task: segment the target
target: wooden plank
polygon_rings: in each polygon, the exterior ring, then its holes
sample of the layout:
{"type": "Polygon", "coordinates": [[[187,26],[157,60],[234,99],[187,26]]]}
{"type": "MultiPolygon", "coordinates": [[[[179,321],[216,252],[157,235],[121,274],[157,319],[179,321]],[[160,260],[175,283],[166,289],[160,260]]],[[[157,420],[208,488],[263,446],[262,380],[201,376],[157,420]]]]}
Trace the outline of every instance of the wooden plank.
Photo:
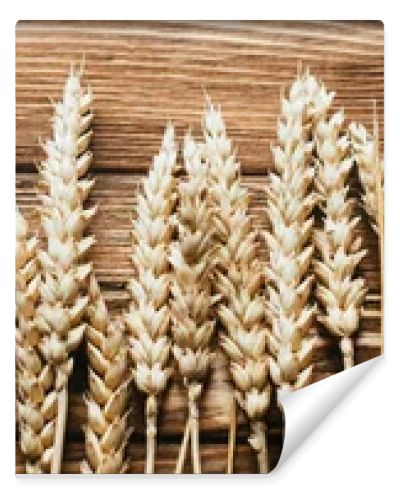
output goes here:
{"type": "Polygon", "coordinates": [[[282,86],[288,86],[295,75],[298,61],[302,61],[337,94],[337,106],[345,106],[348,117],[372,125],[372,99],[377,99],[380,124],[383,131],[383,27],[381,23],[279,22],[152,23],[146,22],[119,23],[19,22],[16,31],[16,90],[17,164],[31,166],[43,157],[36,136],[48,136],[52,109],[49,100],[58,100],[68,66],[71,61],[79,62],[84,53],[86,60],[85,80],[93,89],[95,97],[95,114],[93,147],[97,168],[125,169],[129,171],[146,170],[149,158],[156,152],[165,121],[172,119],[175,123],[180,137],[188,126],[198,132],[204,88],[223,108],[229,132],[239,151],[245,172],[263,172],[270,162],[268,143],[275,138],[276,118],[279,112],[279,93],[282,86]]]}

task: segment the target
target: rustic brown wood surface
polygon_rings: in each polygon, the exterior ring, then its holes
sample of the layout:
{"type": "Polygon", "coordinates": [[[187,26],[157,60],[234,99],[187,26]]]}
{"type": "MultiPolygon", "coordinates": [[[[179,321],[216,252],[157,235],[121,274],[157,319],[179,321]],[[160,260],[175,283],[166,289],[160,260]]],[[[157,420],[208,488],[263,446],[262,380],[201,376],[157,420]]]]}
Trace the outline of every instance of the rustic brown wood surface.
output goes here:
{"type": "MultiPolygon", "coordinates": [[[[120,314],[127,306],[126,280],[133,274],[130,263],[130,224],[137,186],[158,148],[165,120],[174,120],[180,139],[188,125],[198,134],[204,88],[222,106],[230,135],[236,144],[245,182],[252,195],[252,210],[256,224],[263,227],[265,199],[263,188],[271,161],[269,143],[274,140],[281,87],[290,85],[300,60],[337,93],[337,106],[344,106],[348,119],[360,121],[372,128],[372,100],[376,98],[381,132],[383,127],[383,25],[371,22],[167,22],[19,22],[16,31],[16,200],[35,230],[38,226],[35,164],[43,158],[37,136],[46,137],[50,134],[51,100],[58,100],[69,62],[79,62],[84,54],[86,62],[85,80],[93,89],[95,97],[94,139],[92,145],[95,161],[92,173],[97,180],[89,203],[100,203],[99,211],[90,229],[98,240],[90,256],[107,301],[113,313],[120,314]]],[[[220,352],[214,363],[208,387],[201,404],[201,452],[204,472],[224,472],[226,467],[227,434],[231,401],[230,385],[224,358],[220,352]]],[[[378,241],[364,216],[359,229],[369,253],[359,270],[366,277],[369,290],[356,345],[356,363],[362,362],[379,354],[381,346],[380,321],[380,281],[378,241]]],[[[179,384],[174,381],[164,401],[160,421],[156,472],[173,472],[185,420],[185,400],[179,384]]],[[[78,465],[84,454],[82,426],[86,418],[82,397],[86,387],[85,351],[83,345],[76,357],[76,367],[70,387],[70,406],[63,471],[78,472],[78,465]]],[[[341,370],[341,357],[335,341],[319,328],[319,340],[314,356],[314,382],[341,370]]],[[[129,450],[132,472],[143,471],[144,452],[143,400],[135,397],[135,430],[129,450]]],[[[256,472],[256,461],[247,442],[248,431],[244,418],[240,415],[235,470],[239,472],[256,472]]],[[[280,413],[275,407],[269,418],[269,436],[272,465],[278,461],[282,440],[282,423],[280,413]]],[[[17,452],[17,471],[23,472],[21,455],[17,452]]],[[[359,197],[359,186],[353,178],[352,193],[359,197]]],[[[185,469],[190,473],[190,458],[185,469]]]]}

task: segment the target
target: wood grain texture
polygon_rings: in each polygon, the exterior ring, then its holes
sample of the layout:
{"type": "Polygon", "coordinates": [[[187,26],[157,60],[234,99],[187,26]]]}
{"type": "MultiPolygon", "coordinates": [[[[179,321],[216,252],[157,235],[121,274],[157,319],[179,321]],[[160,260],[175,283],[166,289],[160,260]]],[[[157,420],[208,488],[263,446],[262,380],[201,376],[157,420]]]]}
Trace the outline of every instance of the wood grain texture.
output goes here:
{"type": "Polygon", "coordinates": [[[282,86],[288,86],[295,75],[299,59],[325,81],[326,85],[337,92],[337,106],[345,106],[349,118],[370,125],[372,121],[372,99],[376,99],[382,128],[383,112],[383,26],[379,23],[225,23],[221,22],[207,23],[62,23],[18,23],[16,41],[17,163],[31,165],[42,157],[36,137],[49,135],[50,99],[57,100],[70,61],[79,62],[84,54],[86,61],[86,80],[94,90],[96,111],[93,146],[96,156],[96,168],[126,169],[130,171],[147,169],[149,159],[157,150],[160,136],[166,120],[173,119],[180,135],[189,125],[197,130],[203,103],[203,88],[216,102],[221,103],[230,134],[235,141],[245,172],[265,171],[269,161],[268,143],[275,138],[276,121],[279,110],[279,93],[282,86]]]}
{"type": "MultiPolygon", "coordinates": [[[[98,240],[89,257],[93,260],[95,272],[113,314],[121,314],[126,308],[129,298],[124,286],[132,273],[130,262],[130,228],[137,187],[158,148],[165,121],[171,118],[176,125],[180,139],[188,125],[198,134],[204,88],[222,105],[230,136],[237,147],[245,182],[251,193],[251,211],[257,226],[265,226],[265,176],[272,163],[268,142],[274,141],[281,85],[288,86],[295,74],[299,58],[337,92],[337,106],[345,106],[347,118],[371,125],[373,99],[377,99],[381,131],[383,128],[383,28],[380,23],[362,22],[195,22],[186,23],[92,22],[19,22],[16,33],[16,139],[16,200],[35,231],[38,227],[35,164],[43,157],[36,138],[49,136],[52,110],[49,99],[58,100],[69,62],[86,58],[85,81],[93,87],[95,98],[94,140],[91,146],[96,160],[92,171],[97,180],[88,203],[99,203],[99,210],[90,228],[98,240]]],[[[207,390],[201,403],[201,451],[205,472],[224,472],[226,465],[226,448],[231,398],[229,379],[223,354],[219,352],[214,362],[207,390]]],[[[356,344],[356,363],[378,356],[381,348],[380,280],[377,238],[363,215],[359,231],[369,252],[359,271],[367,280],[368,294],[356,344]]],[[[185,422],[184,392],[175,379],[162,404],[156,472],[172,472],[185,422]]],[[[63,472],[78,472],[78,465],[84,454],[82,424],[86,421],[82,396],[86,388],[86,358],[83,345],[76,355],[76,368],[70,386],[70,406],[63,472]]],[[[341,357],[335,340],[318,328],[318,343],[314,355],[314,382],[341,370],[341,357]]],[[[144,452],[143,399],[135,394],[134,424],[136,429],[128,451],[132,461],[131,473],[143,471],[144,452]]],[[[248,429],[243,415],[239,415],[238,446],[235,467],[236,472],[254,472],[258,468],[247,441],[248,429]]],[[[282,442],[282,417],[275,407],[268,418],[272,463],[278,462],[282,442]]],[[[353,177],[351,194],[359,198],[359,185],[353,177]]],[[[17,452],[17,471],[22,472],[21,455],[17,452]]],[[[191,472],[189,458],[186,471],[191,472]]]]}

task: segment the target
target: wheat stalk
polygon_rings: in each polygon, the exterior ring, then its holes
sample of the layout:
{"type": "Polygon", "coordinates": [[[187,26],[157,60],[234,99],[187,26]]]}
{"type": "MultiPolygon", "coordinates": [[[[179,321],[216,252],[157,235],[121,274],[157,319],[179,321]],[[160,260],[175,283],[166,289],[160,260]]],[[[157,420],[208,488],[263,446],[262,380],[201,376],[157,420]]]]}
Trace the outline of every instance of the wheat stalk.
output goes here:
{"type": "MultiPolygon", "coordinates": [[[[223,348],[229,359],[231,374],[235,388],[235,397],[249,419],[252,433],[248,441],[257,453],[260,473],[268,472],[268,456],[266,446],[266,427],[265,420],[270,398],[270,387],[268,375],[268,357],[266,352],[267,332],[265,321],[265,300],[263,296],[263,267],[257,256],[257,234],[252,225],[252,221],[248,212],[249,199],[247,190],[240,183],[240,167],[236,160],[231,143],[226,134],[226,130],[221,111],[213,106],[210,100],[207,96],[203,124],[205,140],[204,156],[209,165],[210,173],[210,196],[214,204],[216,216],[214,220],[218,245],[218,270],[216,274],[216,290],[223,297],[217,312],[225,328],[220,340],[223,348]]],[[[228,461],[228,471],[232,470],[232,456],[228,461]]]]}
{"type": "MultiPolygon", "coordinates": [[[[315,122],[314,129],[317,157],[317,173],[315,185],[321,196],[320,207],[324,215],[323,229],[315,231],[315,242],[319,255],[315,262],[315,272],[318,280],[317,295],[324,312],[318,319],[332,335],[339,337],[345,370],[354,365],[354,349],[352,339],[358,328],[362,304],[366,294],[365,280],[361,278],[354,278],[355,269],[368,251],[362,249],[362,239],[355,235],[355,229],[361,218],[353,215],[354,200],[349,197],[349,187],[348,180],[353,161],[347,132],[344,126],[344,114],[341,110],[320,116],[315,122]]],[[[325,86],[321,85],[322,92],[328,95],[325,86]]]]}
{"type": "Polygon", "coordinates": [[[17,390],[17,416],[19,425],[20,441],[20,446],[26,460],[25,469],[27,473],[43,473],[49,470],[52,455],[55,430],[55,420],[57,399],[53,384],[53,375],[50,366],[43,361],[39,348],[39,333],[34,322],[35,312],[39,298],[39,287],[40,277],[37,256],[38,241],[36,237],[28,238],[28,231],[27,224],[21,213],[17,210],[16,219],[16,310],[17,330],[16,334],[17,390]]]}
{"type": "Polygon", "coordinates": [[[172,322],[173,353],[177,362],[178,370],[187,392],[193,469],[196,474],[201,472],[199,445],[198,401],[201,394],[212,356],[210,344],[213,334],[215,322],[210,319],[211,307],[216,298],[211,295],[211,275],[215,262],[215,249],[213,243],[213,214],[207,192],[209,174],[207,165],[201,161],[201,148],[188,133],[184,141],[184,162],[187,179],[180,182],[178,189],[178,207],[176,217],[177,241],[172,242],[170,260],[173,270],[171,310],[172,322]]]}
{"type": "Polygon", "coordinates": [[[275,168],[269,175],[269,184],[267,188],[267,214],[270,224],[270,229],[264,233],[269,259],[266,272],[269,301],[267,314],[271,325],[271,333],[269,337],[271,354],[270,363],[270,371],[273,381],[278,385],[280,395],[298,389],[308,384],[312,374],[311,358],[314,340],[309,334],[315,312],[315,306],[309,304],[313,277],[310,273],[313,253],[312,234],[314,221],[311,214],[318,198],[313,189],[314,170],[312,157],[313,143],[310,139],[312,120],[323,114],[330,103],[330,96],[322,94],[315,79],[307,72],[298,75],[291,87],[287,99],[282,96],[282,110],[278,125],[278,145],[272,148],[275,168]]]}
{"type": "Polygon", "coordinates": [[[157,429],[158,400],[166,387],[170,372],[168,365],[170,350],[170,309],[169,305],[170,283],[170,267],[169,263],[170,247],[173,230],[171,217],[176,204],[176,183],[173,175],[176,163],[176,150],[173,125],[168,125],[165,130],[163,141],[159,154],[155,156],[148,177],[144,180],[142,192],[138,195],[137,208],[137,217],[133,225],[134,244],[132,260],[136,270],[136,277],[130,282],[129,287],[132,299],[126,320],[130,334],[130,352],[134,365],[133,372],[137,387],[147,395],[146,404],[147,454],[146,473],[154,473],[155,448],[157,429]]]}
{"type": "Polygon", "coordinates": [[[364,208],[368,215],[372,226],[379,238],[380,260],[381,286],[381,330],[383,333],[384,301],[384,191],[383,180],[384,176],[383,161],[379,152],[379,124],[376,109],[376,101],[374,101],[373,131],[373,135],[369,134],[364,126],[359,124],[351,123],[349,129],[352,150],[358,170],[359,178],[364,191],[362,197],[364,208]]]}
{"type": "Polygon", "coordinates": [[[129,387],[131,379],[129,375],[127,351],[128,347],[126,341],[123,322],[119,320],[111,320],[94,275],[90,277],[89,294],[90,301],[87,310],[89,321],[86,334],[89,366],[89,388],[86,400],[88,419],[85,429],[85,441],[86,459],[81,465],[81,471],[85,473],[92,473],[113,474],[126,472],[127,464],[124,457],[129,437],[132,431],[128,423],[130,411],[128,407],[129,387]]]}
{"type": "Polygon", "coordinates": [[[41,298],[41,302],[37,309],[36,324],[41,333],[40,349],[45,359],[55,371],[55,383],[58,403],[55,440],[52,459],[51,472],[56,473],[60,472],[67,411],[67,394],[68,380],[73,367],[72,353],[80,343],[85,330],[82,318],[89,299],[84,293],[87,287],[86,283],[92,266],[85,262],[85,255],[94,242],[93,236],[83,237],[83,231],[95,212],[95,207],[84,211],[83,204],[93,184],[94,180],[80,179],[86,172],[91,162],[92,156],[87,150],[91,135],[89,129],[92,118],[90,107],[92,100],[91,92],[82,90],[79,74],[72,67],[64,88],[63,100],[54,106],[53,131],[53,138],[43,145],[47,158],[39,167],[42,192],[41,224],[45,237],[45,249],[38,252],[43,277],[39,286],[41,298]]]}

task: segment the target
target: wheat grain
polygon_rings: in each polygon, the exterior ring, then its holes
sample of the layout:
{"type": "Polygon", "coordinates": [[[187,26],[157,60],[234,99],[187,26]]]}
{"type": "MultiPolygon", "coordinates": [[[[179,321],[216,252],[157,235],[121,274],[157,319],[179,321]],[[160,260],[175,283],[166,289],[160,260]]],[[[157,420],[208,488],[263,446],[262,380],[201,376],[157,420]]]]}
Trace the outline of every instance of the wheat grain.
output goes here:
{"type": "Polygon", "coordinates": [[[20,446],[25,458],[25,469],[27,473],[37,473],[48,472],[53,451],[57,397],[53,385],[54,380],[52,371],[49,365],[43,361],[38,347],[40,339],[34,320],[35,312],[39,298],[39,285],[40,279],[38,262],[36,256],[38,245],[37,237],[28,238],[27,224],[21,213],[17,209],[16,219],[16,310],[17,330],[16,334],[17,392],[17,414],[19,426],[20,446]]]}
{"type": "Polygon", "coordinates": [[[36,324],[41,333],[40,349],[45,359],[55,370],[58,405],[56,432],[51,469],[55,474],[60,471],[67,410],[67,391],[68,381],[73,365],[71,354],[81,341],[85,328],[82,318],[88,302],[88,297],[84,294],[87,288],[87,279],[91,270],[91,265],[85,262],[85,255],[94,242],[94,236],[83,237],[83,231],[95,212],[95,207],[84,211],[83,203],[95,181],[81,178],[86,172],[91,162],[92,156],[87,150],[91,135],[89,128],[92,118],[90,107],[92,100],[91,92],[82,90],[79,74],[72,68],[66,82],[62,101],[54,105],[53,138],[43,145],[47,158],[39,167],[42,206],[41,211],[41,224],[45,237],[45,249],[37,253],[41,265],[43,277],[39,286],[41,301],[37,309],[36,324]]]}
{"type": "MultiPolygon", "coordinates": [[[[354,365],[354,349],[352,339],[358,328],[362,304],[366,294],[365,280],[361,278],[354,278],[355,269],[367,252],[363,250],[361,238],[356,236],[355,230],[360,218],[353,215],[354,200],[349,197],[349,188],[348,179],[353,161],[347,132],[344,126],[344,114],[342,110],[321,115],[315,122],[313,134],[316,142],[317,166],[316,187],[321,196],[320,207],[324,215],[323,229],[315,231],[315,243],[318,250],[318,258],[315,262],[315,270],[318,281],[316,293],[324,313],[317,318],[332,335],[339,337],[345,369],[354,365]]],[[[321,86],[322,90],[327,94],[325,87],[321,86]]]]}
{"type": "Polygon", "coordinates": [[[173,270],[171,310],[172,321],[173,353],[177,362],[178,370],[187,391],[193,468],[195,473],[201,473],[199,446],[198,400],[201,394],[212,356],[210,344],[214,330],[215,322],[210,319],[211,307],[216,298],[211,295],[211,273],[215,263],[215,249],[213,243],[213,214],[207,192],[209,176],[208,167],[201,159],[201,148],[194,140],[191,135],[187,134],[184,141],[184,160],[187,179],[180,182],[178,190],[178,205],[176,221],[178,239],[171,244],[170,260],[173,270]]]}
{"type": "Polygon", "coordinates": [[[134,245],[132,259],[137,275],[129,284],[132,299],[126,320],[130,334],[131,356],[134,363],[133,374],[138,388],[147,395],[146,406],[147,450],[146,473],[154,473],[155,446],[157,427],[158,399],[166,387],[170,371],[168,364],[170,349],[170,309],[169,304],[170,282],[170,267],[169,263],[170,247],[173,230],[171,217],[176,204],[176,190],[174,174],[176,163],[176,148],[174,138],[174,129],[172,125],[168,125],[165,130],[163,141],[159,154],[154,158],[148,177],[144,180],[142,192],[138,195],[137,208],[137,217],[133,225],[134,245]]]}
{"type": "Polygon", "coordinates": [[[329,105],[332,97],[321,93],[318,83],[306,72],[298,75],[291,87],[287,99],[282,96],[282,113],[278,125],[278,145],[272,148],[275,170],[269,174],[269,184],[267,188],[267,214],[270,224],[270,229],[264,233],[269,259],[266,272],[269,301],[267,314],[271,325],[271,333],[269,337],[271,355],[270,362],[270,371],[273,381],[278,385],[280,394],[299,389],[308,383],[312,374],[311,358],[314,340],[309,334],[315,312],[315,306],[310,304],[310,293],[314,277],[310,274],[313,252],[313,248],[311,239],[314,221],[311,213],[317,201],[317,196],[313,189],[314,172],[312,155],[313,144],[310,138],[312,120],[323,114],[329,105]]]}
{"type": "Polygon", "coordinates": [[[210,196],[215,207],[216,216],[214,220],[218,245],[218,267],[216,285],[216,290],[222,297],[218,312],[225,329],[220,339],[222,346],[228,357],[237,401],[249,419],[252,431],[249,441],[257,453],[260,472],[265,473],[268,469],[265,420],[270,398],[270,387],[268,375],[268,357],[266,352],[267,332],[265,321],[265,300],[263,296],[263,267],[257,256],[257,235],[248,212],[249,199],[247,190],[240,184],[240,167],[236,160],[231,143],[226,134],[226,130],[221,111],[213,106],[210,100],[207,96],[203,123],[203,129],[205,137],[204,156],[209,165],[210,173],[210,196]]]}
{"type": "Polygon", "coordinates": [[[128,422],[129,413],[128,402],[130,381],[127,352],[128,348],[124,332],[124,323],[119,320],[111,321],[105,304],[94,276],[90,277],[89,294],[89,303],[87,310],[89,321],[86,334],[87,340],[89,371],[89,388],[86,400],[88,419],[85,429],[85,441],[86,459],[81,465],[81,472],[92,472],[106,474],[113,474],[126,472],[127,464],[125,458],[126,447],[132,430],[128,422]]]}

